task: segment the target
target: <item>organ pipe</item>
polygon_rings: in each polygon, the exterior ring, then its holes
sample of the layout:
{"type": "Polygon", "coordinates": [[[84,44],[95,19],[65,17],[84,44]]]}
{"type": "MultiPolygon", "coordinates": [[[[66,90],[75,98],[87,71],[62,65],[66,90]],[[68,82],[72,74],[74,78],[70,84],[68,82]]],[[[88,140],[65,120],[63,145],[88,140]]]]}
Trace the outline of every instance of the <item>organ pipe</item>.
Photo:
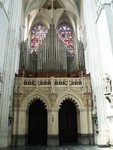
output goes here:
{"type": "Polygon", "coordinates": [[[49,29],[45,39],[44,39],[42,43],[37,50],[37,57],[33,58],[34,57],[33,56],[31,57],[30,55],[34,55],[33,54],[29,53],[29,64],[31,64],[28,66],[31,71],[31,72],[44,73],[50,73],[55,72],[62,73],[66,73],[67,67],[67,55],[66,57],[67,50],[65,46],[61,40],[59,38],[58,34],[55,29],[54,26],[54,24],[52,24],[49,29]],[[30,67],[33,66],[33,59],[36,59],[37,63],[36,62],[37,68],[36,66],[37,70],[32,70],[34,69],[30,67]]]}

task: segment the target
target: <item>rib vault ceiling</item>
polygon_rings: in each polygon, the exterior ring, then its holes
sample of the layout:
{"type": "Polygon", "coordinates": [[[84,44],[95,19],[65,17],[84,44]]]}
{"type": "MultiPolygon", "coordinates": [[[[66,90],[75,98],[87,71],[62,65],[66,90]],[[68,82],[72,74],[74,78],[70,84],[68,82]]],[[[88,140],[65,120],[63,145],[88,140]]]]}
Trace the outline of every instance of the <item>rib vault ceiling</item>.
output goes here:
{"type": "Polygon", "coordinates": [[[64,21],[70,22],[72,24],[73,28],[77,21],[78,23],[79,21],[79,4],[78,0],[28,0],[24,0],[25,10],[25,17],[29,16],[30,21],[29,24],[29,31],[32,25],[33,26],[36,22],[36,20],[43,22],[47,27],[51,23],[52,13],[52,1],[53,1],[54,17],[53,15],[54,21],[55,26],[58,25],[58,21],[61,22],[61,20],[64,21]],[[65,17],[66,15],[67,17],[67,18],[65,17]]]}

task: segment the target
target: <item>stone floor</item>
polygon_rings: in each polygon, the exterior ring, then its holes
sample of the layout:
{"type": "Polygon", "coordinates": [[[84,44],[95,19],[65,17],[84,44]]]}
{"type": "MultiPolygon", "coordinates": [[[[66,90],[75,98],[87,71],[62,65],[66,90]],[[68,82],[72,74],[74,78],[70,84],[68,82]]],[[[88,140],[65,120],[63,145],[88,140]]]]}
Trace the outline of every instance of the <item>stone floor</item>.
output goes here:
{"type": "Polygon", "coordinates": [[[18,147],[4,148],[0,148],[0,150],[113,150],[113,148],[107,147],[102,147],[102,148],[95,146],[68,146],[54,147],[46,147],[32,146],[27,146],[29,147],[25,146],[27,147],[18,147]]]}

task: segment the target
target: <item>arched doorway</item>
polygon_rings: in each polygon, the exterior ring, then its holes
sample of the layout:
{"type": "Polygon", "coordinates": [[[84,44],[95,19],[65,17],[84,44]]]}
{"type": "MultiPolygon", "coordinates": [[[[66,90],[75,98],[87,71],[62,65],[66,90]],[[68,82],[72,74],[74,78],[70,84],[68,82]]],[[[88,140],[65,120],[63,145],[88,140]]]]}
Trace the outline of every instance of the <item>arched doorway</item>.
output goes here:
{"type": "Polygon", "coordinates": [[[41,102],[43,101],[41,101],[37,99],[37,100],[32,103],[29,109],[29,113],[28,128],[28,144],[33,145],[46,145],[47,143],[47,110],[45,108],[44,104],[41,102]]]}
{"type": "Polygon", "coordinates": [[[77,129],[77,110],[74,104],[69,100],[65,100],[62,104],[60,109],[59,112],[59,143],[62,144],[76,144],[77,142],[77,136],[78,138],[77,129]]]}

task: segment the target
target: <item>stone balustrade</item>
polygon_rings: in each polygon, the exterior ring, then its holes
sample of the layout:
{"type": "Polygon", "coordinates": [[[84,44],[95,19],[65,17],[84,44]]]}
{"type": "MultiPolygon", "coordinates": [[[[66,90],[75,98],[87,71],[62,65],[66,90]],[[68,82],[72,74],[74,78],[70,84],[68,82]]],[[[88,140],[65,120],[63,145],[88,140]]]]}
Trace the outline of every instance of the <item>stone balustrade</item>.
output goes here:
{"type": "Polygon", "coordinates": [[[56,78],[52,77],[50,78],[20,78],[24,81],[22,81],[22,86],[26,87],[33,86],[43,86],[41,87],[48,86],[75,86],[73,87],[78,86],[85,86],[90,84],[90,79],[89,77],[77,78],[56,78]]]}

